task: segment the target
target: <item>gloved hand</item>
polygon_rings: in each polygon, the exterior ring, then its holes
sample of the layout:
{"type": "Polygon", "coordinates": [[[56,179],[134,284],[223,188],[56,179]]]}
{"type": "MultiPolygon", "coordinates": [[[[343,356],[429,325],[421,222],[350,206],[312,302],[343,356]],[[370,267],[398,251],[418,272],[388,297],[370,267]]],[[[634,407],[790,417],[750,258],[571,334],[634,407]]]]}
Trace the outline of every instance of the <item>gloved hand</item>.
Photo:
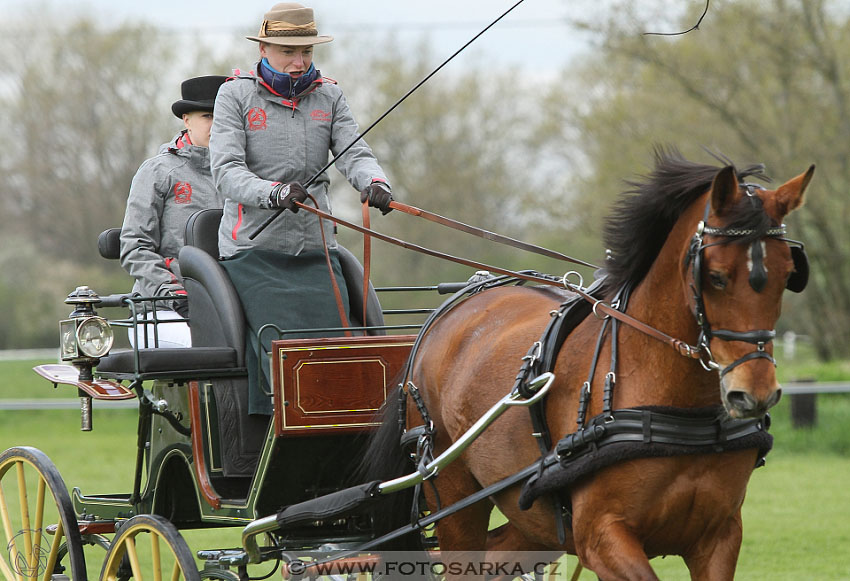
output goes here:
{"type": "Polygon", "coordinates": [[[273,187],[269,197],[269,204],[271,208],[281,208],[289,210],[294,213],[297,213],[299,209],[295,202],[304,202],[308,196],[306,189],[298,182],[290,182],[286,183],[278,183],[273,187]]]}
{"type": "Polygon", "coordinates": [[[187,298],[182,298],[171,301],[171,305],[172,309],[185,319],[189,319],[189,306],[187,298]]]}
{"type": "Polygon", "coordinates": [[[158,291],[157,296],[170,297],[174,297],[174,299],[163,302],[167,307],[176,312],[183,318],[189,318],[189,310],[187,296],[187,292],[181,284],[177,283],[163,284],[158,291]]]}
{"type": "Polygon", "coordinates": [[[393,199],[390,187],[387,183],[375,180],[361,192],[361,203],[368,201],[368,206],[378,208],[384,216],[391,211],[390,203],[393,199]]]}

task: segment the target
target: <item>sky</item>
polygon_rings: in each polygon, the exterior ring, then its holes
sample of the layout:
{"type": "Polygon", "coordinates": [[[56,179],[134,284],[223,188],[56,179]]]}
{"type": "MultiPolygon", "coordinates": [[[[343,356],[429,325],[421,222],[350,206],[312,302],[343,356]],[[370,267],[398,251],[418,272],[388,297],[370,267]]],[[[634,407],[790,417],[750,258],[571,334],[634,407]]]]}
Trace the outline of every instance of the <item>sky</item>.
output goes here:
{"type": "MultiPolygon", "coordinates": [[[[329,34],[338,38],[353,37],[364,44],[394,33],[401,42],[415,42],[425,35],[433,42],[435,66],[448,57],[504,12],[516,4],[514,0],[301,0],[314,9],[320,34],[329,34]]],[[[276,0],[149,0],[130,2],[123,0],[82,0],[72,3],[56,0],[0,0],[0,31],[4,28],[3,21],[21,11],[46,10],[56,15],[86,9],[107,22],[147,21],[162,27],[198,33],[210,38],[234,39],[257,33],[263,15],[276,0]]],[[[567,24],[566,18],[578,16],[601,3],[588,0],[523,0],[518,6],[471,45],[466,56],[477,57],[476,63],[497,67],[504,65],[541,69],[549,74],[561,69],[571,57],[586,48],[585,39],[567,24]]]]}

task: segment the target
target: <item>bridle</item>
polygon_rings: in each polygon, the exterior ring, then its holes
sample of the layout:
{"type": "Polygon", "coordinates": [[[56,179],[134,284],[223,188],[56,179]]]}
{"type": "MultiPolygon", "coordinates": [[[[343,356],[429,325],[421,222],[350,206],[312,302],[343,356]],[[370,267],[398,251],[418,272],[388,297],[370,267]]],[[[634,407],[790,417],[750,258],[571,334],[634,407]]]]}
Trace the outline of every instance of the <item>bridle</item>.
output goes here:
{"type": "MultiPolygon", "coordinates": [[[[754,237],[758,233],[755,229],[714,227],[707,224],[710,207],[710,200],[706,205],[703,219],[698,225],[689,247],[685,263],[691,265],[695,320],[701,329],[697,343],[703,356],[699,360],[706,370],[718,370],[722,379],[729,371],[746,362],[757,359],[766,359],[776,365],[775,359],[765,348],[776,336],[775,329],[757,329],[746,331],[736,331],[725,329],[713,329],[706,314],[702,283],[702,260],[704,250],[712,246],[729,243],[729,239],[754,237]],[[752,351],[723,367],[715,361],[709,347],[711,338],[727,341],[745,342],[756,345],[756,350],[752,351]],[[708,243],[703,242],[706,234],[724,239],[708,243]]],[[[767,229],[751,243],[750,249],[752,264],[749,284],[757,292],[761,292],[767,281],[767,271],[764,266],[763,248],[761,243],[764,238],[774,238],[790,244],[795,269],[785,286],[793,292],[801,292],[806,286],[808,275],[808,263],[803,243],[785,238],[786,226],[782,224],[767,229]]],[[[755,204],[758,199],[754,191],[764,188],[755,184],[743,183],[742,187],[749,198],[755,204]]]]}

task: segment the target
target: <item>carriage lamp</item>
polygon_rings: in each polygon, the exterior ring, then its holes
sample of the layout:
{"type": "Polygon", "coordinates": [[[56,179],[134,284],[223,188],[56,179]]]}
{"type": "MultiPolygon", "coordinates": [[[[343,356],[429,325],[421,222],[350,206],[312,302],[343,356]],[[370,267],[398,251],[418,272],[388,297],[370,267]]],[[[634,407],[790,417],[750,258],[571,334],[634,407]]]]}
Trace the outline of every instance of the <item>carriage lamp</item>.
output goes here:
{"type": "Polygon", "coordinates": [[[114,339],[113,331],[107,320],[97,315],[92,305],[100,301],[97,294],[89,287],[81,286],[76,289],[66,298],[65,302],[74,305],[74,310],[67,319],[60,322],[60,333],[61,357],[63,361],[70,361],[80,368],[81,378],[85,380],[91,379],[91,366],[108,353],[112,346],[114,339]],[[86,374],[83,367],[87,367],[86,374]]]}
{"type": "MultiPolygon", "coordinates": [[[[107,320],[97,315],[93,305],[101,301],[98,295],[88,286],[80,286],[67,296],[65,303],[75,306],[68,319],[60,321],[60,347],[62,360],[71,362],[79,370],[79,381],[93,381],[92,367],[98,364],[99,359],[107,354],[112,346],[114,338],[113,332],[107,320]]],[[[78,392],[81,406],[81,430],[92,431],[92,398],[80,388],[78,392]]]]}

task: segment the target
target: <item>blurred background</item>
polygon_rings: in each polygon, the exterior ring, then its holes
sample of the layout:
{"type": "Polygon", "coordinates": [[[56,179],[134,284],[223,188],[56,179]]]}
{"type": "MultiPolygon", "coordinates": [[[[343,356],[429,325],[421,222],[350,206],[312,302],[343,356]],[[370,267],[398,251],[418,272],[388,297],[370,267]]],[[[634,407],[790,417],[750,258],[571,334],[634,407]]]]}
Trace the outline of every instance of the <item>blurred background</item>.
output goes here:
{"type": "MultiPolygon", "coordinates": [[[[848,137],[850,133],[850,8],[838,0],[714,0],[698,29],[681,35],[646,35],[687,30],[698,21],[707,3],[681,0],[606,1],[525,0],[401,105],[366,136],[403,202],[601,264],[600,225],[612,200],[631,180],[651,169],[653,146],[677,147],[690,160],[719,164],[709,153],[721,153],[740,165],[762,161],[779,184],[817,163],[805,208],[789,217],[789,236],[806,242],[813,277],[804,295],[788,295],[779,330],[806,338],[818,360],[844,359],[850,350],[850,270],[848,137]]],[[[139,165],[182,127],[169,111],[184,78],[250,68],[257,59],[257,45],[243,37],[256,32],[269,1],[117,3],[97,0],[78,4],[0,0],[0,200],[3,210],[0,256],[0,349],[54,347],[57,320],[68,314],[62,299],[78,284],[87,284],[103,294],[129,289],[131,281],[117,263],[102,259],[95,248],[98,232],[121,224],[130,181],[139,165]]],[[[410,2],[317,0],[313,3],[320,32],[335,35],[335,42],[316,48],[315,62],[323,74],[339,81],[363,129],[486,25],[515,3],[498,0],[410,2]]],[[[397,213],[373,221],[378,230],[423,245],[490,264],[562,274],[569,266],[448,232],[432,224],[397,213]]],[[[423,283],[468,278],[469,269],[376,242],[373,278],[377,284],[423,283]]],[[[335,213],[355,216],[358,196],[332,168],[335,213]]],[[[340,231],[341,242],[357,253],[360,235],[340,231]]]]}
{"type": "MultiPolygon", "coordinates": [[[[600,229],[612,201],[635,179],[651,170],[655,146],[673,147],[693,161],[721,165],[713,155],[724,155],[740,166],[762,162],[777,185],[817,165],[804,208],[788,217],[788,237],[805,242],[811,264],[811,281],[803,294],[786,293],[775,350],[786,395],[772,411],[775,444],[766,468],[753,473],[744,510],[745,534],[736,579],[850,579],[850,460],[850,247],[850,4],[834,0],[525,0],[403,103],[366,136],[403,202],[598,264],[604,260],[600,229]],[[697,30],[683,34],[661,35],[689,30],[709,7],[697,30]]],[[[258,60],[257,45],[243,37],[254,34],[274,0],[87,2],[0,0],[0,448],[18,444],[37,445],[54,460],[68,483],[91,493],[130,489],[136,410],[98,406],[95,437],[76,430],[79,420],[73,389],[53,389],[31,371],[34,364],[55,361],[58,321],[70,313],[63,299],[78,285],[87,284],[102,294],[129,291],[132,282],[117,262],[100,258],[95,242],[101,230],[121,225],[129,186],[137,167],[183,126],[169,111],[184,78],[249,69],[258,60]]],[[[357,0],[312,0],[320,33],[335,35],[335,42],[316,48],[315,65],[342,87],[363,129],[448,57],[512,5],[516,0],[357,0]]],[[[561,274],[573,267],[469,237],[397,212],[372,218],[375,229],[420,245],[501,267],[561,274]]],[[[471,269],[375,241],[372,278],[376,285],[431,284],[470,277],[471,269]]],[[[335,169],[331,169],[334,212],[357,222],[359,197],[335,169]]],[[[679,558],[652,561],[663,579],[688,579],[688,571],[679,558]]],[[[359,255],[363,244],[358,234],[340,230],[339,241],[359,255]]]]}

